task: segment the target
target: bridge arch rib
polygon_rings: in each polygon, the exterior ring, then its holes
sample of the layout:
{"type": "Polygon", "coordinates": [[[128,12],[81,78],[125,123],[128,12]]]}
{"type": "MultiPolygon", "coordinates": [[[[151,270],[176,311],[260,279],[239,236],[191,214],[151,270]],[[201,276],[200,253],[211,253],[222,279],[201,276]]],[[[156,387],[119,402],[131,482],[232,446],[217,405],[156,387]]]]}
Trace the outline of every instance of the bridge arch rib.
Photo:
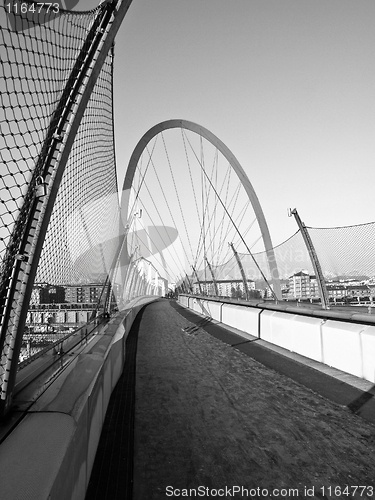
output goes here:
{"type": "Polygon", "coordinates": [[[244,170],[237,159],[227,146],[216,136],[206,128],[191,121],[180,119],[171,119],[157,124],[148,130],[139,141],[134,150],[130,159],[124,181],[121,204],[122,216],[122,221],[128,221],[131,214],[129,211],[130,195],[134,178],[138,163],[143,153],[153,138],[165,131],[172,129],[178,129],[187,130],[196,134],[202,137],[214,146],[226,159],[233,169],[242,185],[250,201],[260,228],[261,234],[266,252],[268,266],[274,293],[277,299],[281,299],[281,293],[278,270],[269,229],[261,206],[259,200],[251,183],[244,170]]]}

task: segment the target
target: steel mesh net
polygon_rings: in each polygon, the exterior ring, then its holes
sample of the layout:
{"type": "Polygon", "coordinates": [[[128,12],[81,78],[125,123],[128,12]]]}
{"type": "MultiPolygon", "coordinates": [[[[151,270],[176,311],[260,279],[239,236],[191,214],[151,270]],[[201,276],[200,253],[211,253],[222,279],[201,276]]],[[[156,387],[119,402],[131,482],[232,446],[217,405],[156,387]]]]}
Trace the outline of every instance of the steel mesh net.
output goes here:
{"type": "Polygon", "coordinates": [[[112,55],[109,55],[94,88],[74,142],[54,206],[39,265],[36,281],[54,284],[73,284],[94,282],[104,284],[114,259],[118,243],[119,225],[119,213],[113,136],[112,89],[112,55]]]}
{"type": "MultiPolygon", "coordinates": [[[[25,222],[34,200],[30,187],[34,186],[36,177],[40,174],[46,141],[59,118],[61,98],[71,91],[67,83],[83,51],[84,44],[93,25],[105,6],[103,4],[93,11],[80,13],[59,10],[58,15],[43,8],[33,13],[28,12],[9,15],[4,4],[0,6],[0,254],[0,288],[2,300],[6,297],[9,280],[25,229],[25,222]]],[[[109,53],[105,61],[90,97],[74,142],[58,191],[39,262],[35,284],[35,293],[31,300],[32,307],[39,303],[39,283],[51,285],[68,285],[94,282],[105,289],[108,273],[115,257],[119,236],[119,216],[114,147],[112,91],[113,79],[113,54],[109,53]]],[[[14,341],[13,334],[2,338],[2,358],[0,366],[0,376],[11,357],[14,341]]],[[[50,324],[51,313],[34,310],[28,314],[28,322],[50,324]]],[[[46,344],[49,333],[58,333],[47,326],[41,344],[46,344]]],[[[76,312],[76,322],[89,319],[81,312],[76,312]]],[[[106,294],[100,293],[95,299],[104,303],[106,294]]],[[[28,345],[26,355],[32,355],[35,350],[28,345]]],[[[66,312],[65,320],[70,322],[71,312],[66,312]]],[[[23,5],[38,5],[25,1],[23,5]]]]}
{"type": "MultiPolygon", "coordinates": [[[[307,228],[311,238],[321,266],[323,274],[326,280],[352,278],[359,277],[364,279],[375,277],[375,222],[358,225],[328,228],[307,228]]],[[[308,251],[300,231],[298,231],[280,245],[274,247],[274,251],[280,278],[286,280],[294,274],[304,270],[312,275],[314,271],[308,251]]],[[[246,277],[255,281],[262,281],[262,272],[267,279],[272,280],[268,265],[266,251],[252,254],[238,253],[246,277]]],[[[215,280],[242,280],[241,273],[236,259],[232,257],[224,264],[214,268],[215,280]]]]}
{"type": "MultiPolygon", "coordinates": [[[[27,213],[27,204],[32,203],[25,196],[39,155],[54,113],[65,86],[67,78],[75,63],[79,50],[96,15],[96,11],[81,14],[61,11],[59,17],[42,11],[31,16],[19,12],[16,18],[17,30],[13,25],[4,5],[0,5],[0,159],[1,163],[0,176],[0,241],[1,277],[6,274],[4,267],[11,265],[5,257],[6,253],[14,254],[17,250],[24,222],[20,217],[21,206],[27,213]],[[19,227],[15,228],[17,219],[19,227]]],[[[27,6],[33,4],[26,1],[27,6]]]]}
{"type": "Polygon", "coordinates": [[[342,227],[324,228],[319,228],[307,227],[316,251],[325,277],[330,278],[339,276],[348,277],[354,277],[359,276],[371,278],[375,276],[375,222],[363,224],[342,227]]]}

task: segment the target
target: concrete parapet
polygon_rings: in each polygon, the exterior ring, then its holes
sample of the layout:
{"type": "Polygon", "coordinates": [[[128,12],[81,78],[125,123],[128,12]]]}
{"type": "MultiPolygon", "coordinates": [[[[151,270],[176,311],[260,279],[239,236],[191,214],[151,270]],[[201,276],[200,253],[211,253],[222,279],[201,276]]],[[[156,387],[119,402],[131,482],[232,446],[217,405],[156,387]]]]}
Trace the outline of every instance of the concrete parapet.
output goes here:
{"type": "Polygon", "coordinates": [[[362,368],[362,377],[365,379],[375,383],[375,326],[366,326],[364,330],[362,330],[360,334],[360,338],[362,350],[363,363],[362,368]]]}
{"type": "Polygon", "coordinates": [[[235,304],[230,301],[214,302],[209,299],[203,300],[196,297],[188,299],[189,308],[201,314],[207,315],[205,311],[221,310],[221,320],[214,318],[226,325],[235,328],[244,338],[248,338],[248,334],[254,335],[265,341],[355,376],[375,383],[375,320],[375,316],[348,312],[314,309],[279,304],[263,303],[257,305],[243,303],[235,304]]]}
{"type": "Polygon", "coordinates": [[[322,319],[297,315],[292,313],[271,311],[264,311],[261,315],[260,334],[261,339],[302,355],[311,359],[322,362],[322,348],[321,327],[324,322],[322,319]]]}
{"type": "Polygon", "coordinates": [[[205,303],[205,307],[207,311],[209,316],[213,319],[217,321],[222,322],[222,310],[223,304],[219,302],[215,301],[208,301],[208,299],[205,303]]]}
{"type": "Polygon", "coordinates": [[[363,366],[363,355],[362,336],[361,334],[366,327],[363,325],[352,323],[346,323],[329,320],[324,323],[322,328],[323,350],[323,362],[328,365],[351,374],[358,377],[363,377],[364,373],[363,366]]]}
{"type": "Polygon", "coordinates": [[[253,336],[258,337],[259,331],[259,316],[262,310],[252,307],[244,307],[239,305],[229,304],[222,304],[222,323],[226,324],[253,336]]]}

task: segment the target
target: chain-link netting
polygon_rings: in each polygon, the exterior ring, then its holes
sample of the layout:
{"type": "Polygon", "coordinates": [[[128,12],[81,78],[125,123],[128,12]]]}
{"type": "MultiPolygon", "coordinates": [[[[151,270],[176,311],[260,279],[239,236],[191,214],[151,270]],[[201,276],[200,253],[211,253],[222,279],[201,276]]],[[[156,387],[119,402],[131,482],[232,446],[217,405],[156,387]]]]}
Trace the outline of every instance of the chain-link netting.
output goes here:
{"type": "MultiPolygon", "coordinates": [[[[361,225],[327,228],[318,228],[308,227],[307,229],[311,238],[324,276],[326,281],[338,279],[344,280],[356,278],[363,280],[375,278],[375,223],[359,224],[361,225]]],[[[300,231],[297,231],[293,236],[274,248],[274,252],[278,268],[280,279],[287,280],[293,275],[302,271],[311,275],[315,274],[309,253],[300,231]]],[[[263,280],[260,269],[267,278],[271,280],[266,251],[252,254],[238,253],[246,277],[259,283],[263,280]]],[[[240,268],[234,255],[224,265],[214,267],[215,281],[237,281],[242,280],[240,268]]],[[[204,280],[204,273],[200,272],[199,280],[204,280]]]]}
{"type": "MultiPolygon", "coordinates": [[[[79,78],[79,67],[85,67],[89,44],[101,29],[98,25],[109,4],[104,4],[89,12],[66,12],[58,6],[53,9],[29,1],[0,6],[0,261],[1,324],[6,314],[5,305],[11,278],[22,246],[30,213],[34,206],[38,183],[43,191],[43,183],[53,181],[53,166],[57,160],[56,153],[49,158],[49,147],[53,140],[62,141],[55,133],[65,112],[68,125],[71,115],[66,105],[79,78]],[[46,159],[50,162],[48,178],[41,176],[46,170],[46,159]]],[[[109,288],[107,277],[116,254],[119,238],[119,213],[114,151],[113,114],[113,54],[109,53],[98,77],[81,121],[57,194],[47,231],[38,267],[25,330],[26,347],[21,357],[35,352],[35,343],[43,346],[73,327],[88,321],[90,311],[81,310],[83,301],[92,310],[105,303],[105,290],[109,288]],[[57,306],[50,298],[41,299],[41,289],[54,286],[65,291],[57,306]],[[73,287],[75,296],[67,297],[67,289],[73,287]],[[87,289],[85,296],[80,285],[92,284],[87,289]],[[77,310],[71,311],[75,301],[77,310]],[[63,323],[68,323],[70,328],[64,328],[63,323]],[[41,311],[42,307],[50,310],[41,311]]],[[[2,356],[0,376],[10,362],[15,338],[13,332],[6,337],[2,336],[2,356]]],[[[10,332],[14,330],[20,312],[15,310],[16,320],[10,319],[10,332]]],[[[79,102],[81,90],[74,99],[74,103],[79,102]]]]}
{"type": "MultiPolygon", "coordinates": [[[[0,157],[1,164],[0,177],[0,250],[1,268],[0,277],[4,277],[7,272],[6,267],[13,264],[11,257],[18,248],[28,207],[32,200],[25,198],[32,175],[36,176],[35,165],[40,153],[53,117],[66,84],[67,78],[73,67],[91,24],[97,15],[96,11],[80,14],[61,11],[58,17],[52,12],[48,15],[43,9],[32,16],[19,12],[14,17],[17,21],[17,29],[11,24],[12,20],[5,5],[0,5],[0,157]],[[24,212],[19,214],[22,206],[24,212]],[[10,258],[6,258],[7,252],[10,258]]],[[[33,5],[30,1],[25,5],[33,5]]]]}
{"type": "Polygon", "coordinates": [[[323,228],[319,228],[307,227],[312,240],[325,277],[329,279],[335,277],[359,277],[368,278],[375,277],[375,222],[343,227],[323,228]]]}
{"type": "Polygon", "coordinates": [[[82,283],[104,283],[107,277],[118,247],[119,221],[119,210],[113,137],[112,88],[112,55],[109,55],[102,69],[89,101],[71,151],[54,206],[39,265],[36,281],[62,285],[82,283]]]}
{"type": "MultiPolygon", "coordinates": [[[[302,269],[311,269],[312,266],[307,248],[299,231],[281,244],[273,248],[278,268],[280,278],[285,278],[302,269]]],[[[237,254],[242,266],[246,278],[255,281],[263,280],[265,276],[270,281],[272,278],[269,267],[267,253],[265,251],[252,254],[238,252],[237,254]]],[[[234,253],[224,264],[212,267],[215,280],[220,281],[235,281],[242,280],[241,270],[236,257],[234,253]]],[[[204,282],[210,274],[207,269],[199,272],[199,279],[204,282]]]]}

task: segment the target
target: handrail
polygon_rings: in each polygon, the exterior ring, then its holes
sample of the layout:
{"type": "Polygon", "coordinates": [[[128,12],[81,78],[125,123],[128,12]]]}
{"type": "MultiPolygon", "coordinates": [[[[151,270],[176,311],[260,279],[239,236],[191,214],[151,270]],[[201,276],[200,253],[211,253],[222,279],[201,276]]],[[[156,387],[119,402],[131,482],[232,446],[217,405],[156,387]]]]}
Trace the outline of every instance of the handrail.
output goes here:
{"type": "MultiPolygon", "coordinates": [[[[103,317],[103,313],[91,320],[84,325],[73,331],[68,333],[64,337],[59,339],[45,347],[41,349],[36,353],[28,357],[24,360],[18,363],[18,371],[28,365],[33,361],[37,359],[48,352],[55,349],[57,347],[61,347],[60,352],[62,352],[62,347],[64,342],[71,337],[77,334],[80,330],[87,329],[87,326],[93,324],[97,327],[98,319],[103,317]]],[[[86,338],[92,331],[88,332],[86,331],[85,335],[80,338],[86,338]]],[[[59,352],[56,353],[59,354],[59,352]]]]}

